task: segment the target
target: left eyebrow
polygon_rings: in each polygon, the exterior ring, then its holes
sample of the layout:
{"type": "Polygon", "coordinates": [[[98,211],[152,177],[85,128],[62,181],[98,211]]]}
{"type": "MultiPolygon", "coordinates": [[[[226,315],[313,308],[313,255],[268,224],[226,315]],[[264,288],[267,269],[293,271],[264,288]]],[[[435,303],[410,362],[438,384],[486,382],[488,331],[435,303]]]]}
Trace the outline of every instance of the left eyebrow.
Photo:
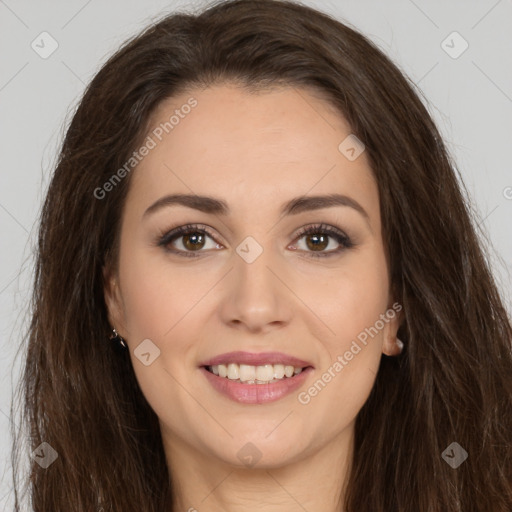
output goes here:
{"type": "MultiPolygon", "coordinates": [[[[348,196],[339,194],[329,194],[331,195],[301,196],[291,199],[282,206],[281,211],[281,215],[294,215],[308,211],[312,211],[325,208],[339,206],[349,207],[359,212],[369,222],[369,216],[365,209],[354,199],[348,196]]],[[[226,216],[230,214],[230,209],[227,203],[220,199],[212,197],[189,194],[173,194],[162,197],[146,209],[143,215],[145,217],[164,207],[176,204],[201,211],[205,213],[221,215],[226,216]]]]}

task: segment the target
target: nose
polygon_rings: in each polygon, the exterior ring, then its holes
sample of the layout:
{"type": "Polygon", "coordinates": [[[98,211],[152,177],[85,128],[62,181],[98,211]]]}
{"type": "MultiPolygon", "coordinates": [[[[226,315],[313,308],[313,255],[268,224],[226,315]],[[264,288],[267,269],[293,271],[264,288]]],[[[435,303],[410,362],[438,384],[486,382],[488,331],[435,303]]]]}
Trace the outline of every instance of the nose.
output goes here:
{"type": "Polygon", "coordinates": [[[245,257],[244,253],[234,255],[234,266],[227,277],[224,300],[221,307],[222,320],[228,325],[253,332],[264,332],[287,325],[292,317],[293,294],[287,282],[284,266],[280,265],[277,257],[269,250],[264,250],[254,259],[245,257]]]}

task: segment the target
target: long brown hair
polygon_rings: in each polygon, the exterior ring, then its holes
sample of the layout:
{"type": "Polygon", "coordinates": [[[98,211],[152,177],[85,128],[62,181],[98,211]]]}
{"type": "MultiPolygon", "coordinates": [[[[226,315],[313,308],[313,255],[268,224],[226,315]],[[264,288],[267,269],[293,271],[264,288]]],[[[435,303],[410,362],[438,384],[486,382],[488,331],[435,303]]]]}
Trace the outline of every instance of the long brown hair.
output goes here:
{"type": "MultiPolygon", "coordinates": [[[[374,387],[357,418],[353,465],[343,506],[346,512],[444,512],[449,511],[510,512],[512,503],[512,327],[490,271],[489,258],[473,222],[470,204],[455,166],[413,83],[372,43],[354,29],[311,8],[294,2],[267,0],[235,0],[214,4],[200,14],[170,14],[131,40],[106,62],[87,88],[69,126],[41,213],[34,284],[23,378],[20,385],[21,424],[32,451],[46,441],[59,456],[46,470],[32,457],[26,481],[33,511],[118,511],[161,512],[170,510],[172,491],[157,418],[140,391],[129,358],[113,352],[103,290],[103,265],[117,263],[120,219],[132,171],[101,200],[93,195],[130,157],[146,133],[151,113],[163,100],[193,87],[231,82],[252,90],[281,85],[314,90],[336,107],[364,143],[379,189],[383,229],[395,296],[403,306],[404,321],[398,334],[406,346],[400,357],[383,357],[374,387]],[[455,469],[442,454],[455,442],[467,452],[468,458],[455,469]]],[[[21,433],[17,434],[13,451],[16,510],[20,510],[19,446],[21,433]]]]}

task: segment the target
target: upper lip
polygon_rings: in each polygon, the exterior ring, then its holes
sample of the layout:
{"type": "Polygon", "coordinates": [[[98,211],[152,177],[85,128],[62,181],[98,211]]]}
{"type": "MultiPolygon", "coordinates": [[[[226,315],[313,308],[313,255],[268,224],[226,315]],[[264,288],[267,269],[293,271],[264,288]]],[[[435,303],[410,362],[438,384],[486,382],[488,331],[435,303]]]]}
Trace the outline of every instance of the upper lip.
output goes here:
{"type": "Polygon", "coordinates": [[[303,367],[313,366],[308,362],[286,354],[278,352],[271,352],[253,353],[241,351],[234,351],[216,356],[201,363],[200,366],[210,366],[233,363],[257,366],[261,366],[267,364],[279,364],[305,368],[303,367]]]}

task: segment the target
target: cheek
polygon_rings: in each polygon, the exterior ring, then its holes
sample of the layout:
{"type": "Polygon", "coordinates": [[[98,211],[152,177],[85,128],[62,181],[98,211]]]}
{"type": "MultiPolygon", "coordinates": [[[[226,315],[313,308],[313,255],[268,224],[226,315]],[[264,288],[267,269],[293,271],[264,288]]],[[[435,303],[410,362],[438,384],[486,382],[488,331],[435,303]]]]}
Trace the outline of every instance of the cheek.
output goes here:
{"type": "Polygon", "coordinates": [[[172,331],[201,298],[205,293],[196,274],[185,271],[178,266],[166,261],[164,257],[150,257],[147,251],[134,249],[121,265],[124,305],[127,329],[133,338],[154,338],[161,341],[171,335],[172,331]]]}
{"type": "Polygon", "coordinates": [[[373,325],[386,310],[388,304],[389,288],[388,272],[384,253],[381,248],[368,246],[363,250],[352,253],[350,257],[340,263],[339,269],[323,281],[323,287],[313,287],[307,284],[309,290],[308,295],[311,299],[312,310],[329,326],[329,338],[332,349],[344,350],[346,346],[362,332],[373,325]]]}
{"type": "Polygon", "coordinates": [[[323,399],[336,401],[343,396],[344,410],[351,409],[355,412],[362,406],[372,388],[380,362],[384,332],[386,323],[381,320],[381,315],[385,314],[388,305],[389,283],[385,255],[381,249],[366,250],[352,255],[350,261],[336,274],[336,278],[327,281],[322,293],[317,289],[311,299],[314,311],[330,329],[319,336],[328,355],[322,360],[319,388],[325,384],[325,392],[322,391],[323,399]]]}
{"type": "Polygon", "coordinates": [[[201,281],[196,273],[185,272],[178,267],[166,262],[165,258],[150,256],[147,249],[134,249],[130,251],[127,247],[125,259],[120,262],[120,278],[122,285],[123,301],[132,365],[140,388],[153,409],[159,416],[167,414],[169,397],[173,397],[173,403],[186,403],[189,398],[179,383],[184,381],[186,374],[185,362],[189,360],[195,337],[193,330],[197,322],[190,322],[200,309],[196,307],[207,290],[206,285],[200,286],[201,281]],[[150,353],[148,366],[144,364],[141,355],[144,351],[138,349],[142,342],[148,339],[152,342],[145,351],[150,353]]]}

